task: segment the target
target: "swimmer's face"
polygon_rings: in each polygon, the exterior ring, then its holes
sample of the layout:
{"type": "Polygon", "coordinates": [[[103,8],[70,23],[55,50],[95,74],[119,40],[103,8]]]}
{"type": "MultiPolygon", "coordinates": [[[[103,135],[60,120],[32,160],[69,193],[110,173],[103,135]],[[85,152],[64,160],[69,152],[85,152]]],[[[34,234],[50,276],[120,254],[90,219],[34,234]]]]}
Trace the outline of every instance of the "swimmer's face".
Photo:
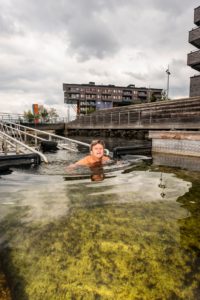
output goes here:
{"type": "Polygon", "coordinates": [[[93,157],[99,158],[99,159],[103,157],[104,153],[104,148],[101,144],[97,144],[93,146],[91,151],[91,155],[95,156],[93,157]]]}

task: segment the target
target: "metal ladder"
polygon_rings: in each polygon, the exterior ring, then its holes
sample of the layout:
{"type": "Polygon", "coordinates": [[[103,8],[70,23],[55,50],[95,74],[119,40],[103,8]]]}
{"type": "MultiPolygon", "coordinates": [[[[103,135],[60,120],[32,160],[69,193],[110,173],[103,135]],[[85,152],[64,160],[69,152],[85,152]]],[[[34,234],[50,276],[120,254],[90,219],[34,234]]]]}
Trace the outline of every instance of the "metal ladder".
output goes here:
{"type": "Polygon", "coordinates": [[[18,154],[22,153],[25,154],[30,153],[34,153],[38,154],[45,163],[48,163],[48,161],[45,155],[44,154],[29,146],[3,132],[0,132],[0,142],[1,140],[2,154],[3,152],[6,156],[9,153],[14,153],[18,154]]]}
{"type": "Polygon", "coordinates": [[[17,123],[9,122],[10,121],[4,122],[0,121],[0,140],[2,145],[2,149],[4,153],[11,151],[15,152],[16,154],[21,152],[22,153],[37,153],[41,158],[43,162],[49,163],[45,155],[39,151],[41,141],[56,141],[58,148],[76,152],[78,152],[77,146],[79,145],[84,146],[89,148],[90,144],[64,137],[51,133],[22,125],[17,123]]]}

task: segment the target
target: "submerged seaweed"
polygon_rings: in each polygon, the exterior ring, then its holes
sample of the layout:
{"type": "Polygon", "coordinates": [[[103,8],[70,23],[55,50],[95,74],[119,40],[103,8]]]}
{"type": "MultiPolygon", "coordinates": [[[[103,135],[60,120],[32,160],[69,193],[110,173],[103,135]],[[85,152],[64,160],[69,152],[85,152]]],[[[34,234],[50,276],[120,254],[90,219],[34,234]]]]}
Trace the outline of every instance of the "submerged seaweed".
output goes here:
{"type": "MultiPolygon", "coordinates": [[[[142,198],[136,192],[128,190],[119,193],[114,185],[98,184],[93,184],[88,181],[79,182],[69,185],[62,184],[62,191],[66,197],[66,204],[57,184],[57,206],[62,199],[62,208],[65,203],[67,208],[64,213],[50,218],[30,219],[31,206],[27,202],[25,206],[14,206],[0,224],[0,234],[3,238],[0,255],[4,270],[8,278],[12,293],[15,300],[64,299],[156,299],[199,299],[200,289],[200,266],[199,261],[200,255],[199,232],[200,198],[199,177],[195,174],[189,174],[183,171],[176,173],[187,181],[182,181],[188,188],[188,192],[181,196],[176,200],[169,200],[172,192],[172,186],[168,188],[168,198],[159,198],[155,201],[148,201],[149,194],[141,190],[142,198]],[[188,181],[193,183],[189,191],[188,181]],[[109,190],[109,194],[104,192],[109,190]]],[[[167,175],[162,178],[164,186],[160,190],[170,183],[167,175]]],[[[44,200],[49,203],[45,208],[50,209],[51,201],[55,201],[55,199],[44,200]]],[[[149,176],[154,176],[155,168],[151,168],[149,176]]],[[[157,172],[165,174],[163,169],[157,168],[157,172]]],[[[20,192],[17,204],[20,204],[20,192]]],[[[175,172],[169,168],[167,172],[175,172]]],[[[146,178],[141,174],[141,180],[146,178]]]]}

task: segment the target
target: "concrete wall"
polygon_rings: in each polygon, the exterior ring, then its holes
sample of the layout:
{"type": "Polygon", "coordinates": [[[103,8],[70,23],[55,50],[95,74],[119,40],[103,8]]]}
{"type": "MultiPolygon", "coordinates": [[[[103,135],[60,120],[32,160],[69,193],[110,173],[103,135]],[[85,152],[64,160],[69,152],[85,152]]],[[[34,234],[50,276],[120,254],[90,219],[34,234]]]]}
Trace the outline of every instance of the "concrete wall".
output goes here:
{"type": "Polygon", "coordinates": [[[173,167],[185,169],[193,171],[200,171],[200,157],[189,156],[181,155],[170,154],[154,152],[152,156],[153,158],[153,164],[156,165],[170,166],[173,167]]]}
{"type": "Polygon", "coordinates": [[[152,140],[152,152],[164,153],[182,155],[193,156],[200,157],[200,132],[182,131],[149,131],[149,136],[152,140]]]}

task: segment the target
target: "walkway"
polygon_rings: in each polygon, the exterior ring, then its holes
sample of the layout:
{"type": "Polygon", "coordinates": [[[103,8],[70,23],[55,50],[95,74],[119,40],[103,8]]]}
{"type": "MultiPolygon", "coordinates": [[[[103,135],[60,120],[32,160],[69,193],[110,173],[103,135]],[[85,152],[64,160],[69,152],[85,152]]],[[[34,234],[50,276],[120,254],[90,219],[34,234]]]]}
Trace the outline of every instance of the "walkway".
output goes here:
{"type": "Polygon", "coordinates": [[[185,98],[176,100],[160,101],[161,102],[148,103],[137,105],[133,105],[97,111],[89,115],[81,116],[66,125],[66,129],[137,129],[178,129],[182,130],[185,129],[200,130],[200,97],[194,97],[192,98],[185,98]]]}

